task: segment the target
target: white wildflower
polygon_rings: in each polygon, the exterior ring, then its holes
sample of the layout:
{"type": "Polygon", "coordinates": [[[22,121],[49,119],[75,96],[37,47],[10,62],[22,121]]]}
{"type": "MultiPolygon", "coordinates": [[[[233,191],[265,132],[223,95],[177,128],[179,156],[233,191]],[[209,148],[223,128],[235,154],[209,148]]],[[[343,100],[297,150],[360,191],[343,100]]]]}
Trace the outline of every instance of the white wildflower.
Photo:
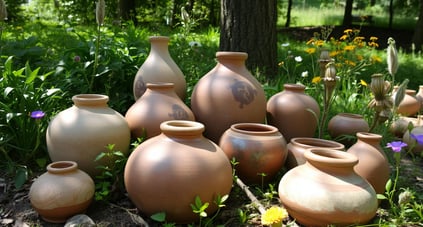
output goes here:
{"type": "Polygon", "coordinates": [[[297,56],[294,58],[296,62],[302,62],[302,60],[303,60],[301,56],[297,56]]]}
{"type": "Polygon", "coordinates": [[[305,71],[301,73],[301,77],[305,78],[308,77],[309,74],[308,71],[305,71]]]}
{"type": "Polygon", "coordinates": [[[200,43],[196,41],[191,41],[190,43],[189,41],[189,46],[192,47],[201,47],[202,46],[201,43],[200,43]]]}

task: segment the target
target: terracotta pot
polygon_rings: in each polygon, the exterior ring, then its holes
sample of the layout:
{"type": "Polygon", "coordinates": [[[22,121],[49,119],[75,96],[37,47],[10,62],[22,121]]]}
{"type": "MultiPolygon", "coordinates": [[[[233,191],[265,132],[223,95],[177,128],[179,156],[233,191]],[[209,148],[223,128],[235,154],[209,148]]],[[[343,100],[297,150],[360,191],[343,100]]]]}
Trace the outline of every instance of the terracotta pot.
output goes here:
{"type": "Polygon", "coordinates": [[[356,155],[359,161],[359,163],[353,168],[357,173],[364,178],[374,187],[375,191],[379,194],[383,194],[385,191],[385,186],[389,178],[390,174],[390,169],[388,160],[380,144],[382,136],[378,134],[364,132],[360,132],[356,134],[357,138],[357,142],[347,150],[347,152],[356,155]]]}
{"type": "Polygon", "coordinates": [[[151,49],[149,54],[145,61],[141,66],[138,71],[135,77],[133,84],[133,89],[135,100],[136,100],[143,95],[147,88],[147,83],[173,83],[175,86],[175,92],[183,101],[186,96],[186,81],[184,76],[182,72],[178,66],[174,61],[171,56],[168,49],[168,45],[170,38],[165,36],[150,36],[149,39],[151,45],[151,49]]]}
{"type": "MultiPolygon", "coordinates": [[[[419,112],[421,105],[420,101],[416,98],[416,90],[406,89],[406,93],[403,99],[397,108],[397,113],[403,116],[413,116],[419,112]]],[[[392,98],[395,100],[396,93],[398,89],[398,86],[394,86],[392,98]]]]}
{"type": "Polygon", "coordinates": [[[304,153],[307,163],[297,167],[288,171],[282,178],[279,184],[279,196],[283,205],[287,210],[291,217],[295,219],[299,223],[306,226],[326,226],[330,225],[345,226],[355,224],[364,224],[368,222],[375,216],[378,206],[376,193],[372,186],[364,179],[354,172],[353,167],[358,163],[358,159],[354,155],[341,151],[322,148],[312,148],[304,153]]]}
{"type": "Polygon", "coordinates": [[[189,108],[176,94],[174,90],[174,85],[171,83],[159,83],[155,84],[151,83],[147,83],[147,90],[128,110],[125,116],[131,131],[131,136],[134,138],[142,137],[149,138],[159,135],[161,133],[160,126],[161,123],[168,120],[189,120],[193,121],[195,120],[193,112],[189,108]]]}
{"type": "Polygon", "coordinates": [[[199,80],[195,86],[191,98],[191,108],[196,118],[196,120],[204,124],[206,129],[205,136],[218,144],[221,135],[233,124],[238,123],[264,123],[266,114],[266,99],[264,91],[261,85],[246,68],[245,61],[248,55],[243,52],[217,52],[216,55],[218,62],[216,66],[199,80]]]}
{"type": "Polygon", "coordinates": [[[346,146],[350,146],[356,142],[355,136],[357,132],[368,132],[370,128],[368,122],[364,119],[362,115],[358,114],[350,113],[339,113],[330,119],[328,123],[328,131],[331,137],[338,142],[342,143],[346,146]]]}
{"type": "Polygon", "coordinates": [[[99,154],[103,152],[108,152],[106,146],[110,144],[115,144],[114,149],[127,155],[129,149],[130,141],[130,131],[127,122],[121,114],[107,106],[109,97],[105,95],[93,94],[82,94],[72,96],[73,106],[57,114],[49,124],[46,135],[48,152],[50,157],[53,162],[60,161],[73,161],[77,162],[80,169],[89,174],[93,178],[102,171],[96,167],[99,165],[105,165],[112,160],[106,157],[98,161],[94,161],[99,154]]]}
{"type": "Polygon", "coordinates": [[[421,154],[419,153],[423,152],[423,144],[418,143],[411,135],[411,134],[416,135],[422,135],[423,133],[423,126],[415,126],[411,131],[407,130],[405,132],[403,136],[403,142],[404,142],[409,146],[406,148],[412,148],[412,152],[416,154],[421,154]]]}
{"type": "Polygon", "coordinates": [[[87,208],[91,204],[95,188],[94,183],[90,176],[84,172],[78,169],[77,163],[72,161],[60,161],[58,162],[53,162],[47,166],[47,172],[38,177],[31,186],[29,193],[29,198],[32,206],[45,221],[55,223],[64,223],[68,218],[77,214],[84,213],[87,208]]]}
{"type": "Polygon", "coordinates": [[[209,215],[217,210],[215,202],[217,195],[223,196],[229,194],[232,186],[232,170],[230,162],[223,151],[213,142],[203,137],[204,125],[200,123],[191,121],[174,120],[163,122],[160,127],[163,133],[147,140],[138,146],[131,154],[125,167],[124,177],[126,189],[131,200],[141,212],[148,216],[160,212],[166,212],[166,221],[178,223],[191,223],[197,221],[199,216],[193,212],[190,204],[194,204],[197,195],[203,203],[210,203],[206,211],[209,215]]]}
{"type": "Polygon", "coordinates": [[[284,90],[272,96],[267,103],[267,120],[270,125],[276,126],[288,142],[293,138],[298,137],[313,137],[317,128],[320,115],[320,110],[318,105],[314,98],[305,94],[305,86],[298,84],[284,84],[284,90]]]}
{"type": "Polygon", "coordinates": [[[291,139],[287,146],[288,150],[288,154],[285,166],[289,169],[296,167],[296,166],[304,164],[306,161],[304,154],[305,151],[311,148],[324,148],[343,151],[345,150],[345,146],[339,142],[328,140],[315,138],[303,137],[298,137],[291,139]]]}
{"type": "Polygon", "coordinates": [[[420,112],[423,112],[423,85],[420,85],[417,92],[415,96],[416,98],[420,103],[421,109],[420,107],[420,112]]]}
{"type": "Polygon", "coordinates": [[[254,183],[258,184],[272,180],[281,169],[285,161],[287,154],[287,144],[281,133],[275,127],[268,125],[256,123],[238,123],[231,126],[221,137],[219,145],[231,161],[234,158],[238,163],[235,167],[235,173],[246,183],[254,183]]]}
{"type": "Polygon", "coordinates": [[[421,115],[416,116],[418,117],[404,117],[402,116],[397,119],[391,124],[390,128],[390,132],[395,136],[398,138],[403,138],[404,133],[410,128],[408,127],[413,127],[422,126],[423,124],[423,116],[421,115]]]}

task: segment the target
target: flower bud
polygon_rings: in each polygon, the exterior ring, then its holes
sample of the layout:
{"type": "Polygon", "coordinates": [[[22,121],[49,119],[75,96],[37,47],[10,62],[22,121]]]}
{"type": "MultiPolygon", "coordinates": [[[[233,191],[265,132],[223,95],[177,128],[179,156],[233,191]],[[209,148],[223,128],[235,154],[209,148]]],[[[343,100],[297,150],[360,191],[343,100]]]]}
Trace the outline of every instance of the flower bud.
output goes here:
{"type": "Polygon", "coordinates": [[[395,45],[395,40],[391,37],[389,37],[388,40],[387,54],[387,58],[388,70],[391,75],[394,75],[397,71],[399,64],[398,60],[398,56],[397,51],[395,45]]]}
{"type": "Polygon", "coordinates": [[[105,16],[105,1],[103,0],[99,0],[96,4],[96,17],[97,23],[99,26],[103,25],[105,16]]]}

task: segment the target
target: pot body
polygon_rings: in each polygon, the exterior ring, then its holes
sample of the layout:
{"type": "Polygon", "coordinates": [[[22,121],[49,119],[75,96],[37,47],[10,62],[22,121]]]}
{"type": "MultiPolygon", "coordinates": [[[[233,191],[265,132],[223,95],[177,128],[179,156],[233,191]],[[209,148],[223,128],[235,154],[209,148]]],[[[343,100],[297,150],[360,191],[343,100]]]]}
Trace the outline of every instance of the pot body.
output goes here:
{"type": "Polygon", "coordinates": [[[47,172],[38,177],[31,186],[29,193],[29,198],[32,206],[45,221],[55,223],[62,223],[72,216],[77,214],[84,213],[87,208],[91,204],[95,188],[94,183],[90,176],[84,172],[78,169],[77,163],[72,161],[61,161],[57,162],[53,162],[47,166],[47,172]]]}
{"type": "Polygon", "coordinates": [[[175,91],[182,101],[186,96],[186,81],[184,76],[182,72],[178,66],[174,61],[171,56],[168,49],[168,45],[170,38],[165,36],[151,36],[149,39],[151,45],[151,49],[149,54],[145,61],[141,66],[138,71],[135,77],[133,84],[133,89],[135,100],[136,100],[144,94],[147,88],[147,83],[173,83],[175,87],[175,91]]]}
{"type": "Polygon", "coordinates": [[[385,186],[390,176],[390,169],[388,160],[380,144],[382,137],[381,135],[372,133],[359,132],[355,135],[357,135],[357,142],[348,149],[347,148],[347,152],[355,155],[358,157],[359,163],[354,166],[354,170],[361,176],[369,182],[375,189],[376,193],[380,194],[384,194],[385,190],[385,186]]]}
{"type": "Polygon", "coordinates": [[[344,151],[346,146],[338,142],[329,140],[314,138],[304,137],[298,137],[291,139],[287,146],[288,150],[288,154],[287,159],[285,165],[288,169],[291,169],[306,162],[304,155],[305,151],[311,148],[324,148],[328,149],[344,151]]]}
{"type": "Polygon", "coordinates": [[[195,120],[193,112],[189,108],[177,95],[174,90],[174,85],[171,83],[159,83],[155,84],[151,83],[147,83],[147,91],[130,107],[125,115],[125,119],[127,120],[133,138],[144,137],[147,139],[158,135],[161,133],[160,126],[161,123],[168,120],[189,120],[193,121],[195,120]]]}
{"type": "Polygon", "coordinates": [[[420,112],[422,112],[423,108],[423,85],[420,85],[415,97],[416,97],[416,98],[420,103],[421,109],[420,107],[420,112]]]}
{"type": "Polygon", "coordinates": [[[318,105],[314,98],[305,94],[305,86],[298,84],[284,84],[284,90],[272,96],[267,103],[267,120],[270,125],[277,127],[287,141],[288,143],[292,138],[299,137],[313,137],[317,128],[320,115],[320,110],[318,105]]]}
{"type": "Polygon", "coordinates": [[[403,142],[404,142],[409,146],[407,147],[412,147],[412,152],[416,154],[421,154],[419,153],[423,152],[423,144],[421,144],[414,138],[410,135],[412,134],[417,136],[418,135],[423,135],[423,126],[419,125],[420,126],[416,126],[410,131],[406,130],[403,136],[403,142]]]}
{"type": "Polygon", "coordinates": [[[368,132],[370,128],[368,122],[364,119],[362,115],[358,114],[348,113],[339,113],[330,119],[328,123],[328,131],[331,137],[335,140],[347,146],[349,146],[356,142],[355,137],[357,132],[368,132]],[[344,136],[344,138],[341,137],[344,136]]]}
{"type": "Polygon", "coordinates": [[[275,176],[282,168],[287,156],[287,144],[281,133],[273,126],[256,123],[238,123],[231,126],[221,137],[219,145],[230,160],[234,159],[239,164],[235,165],[235,173],[246,183],[254,183],[258,184],[272,180],[275,176]]]}
{"type": "MultiPolygon", "coordinates": [[[[397,108],[397,113],[403,116],[413,116],[418,113],[421,107],[421,103],[420,102],[416,97],[416,90],[406,89],[406,91],[405,95],[403,99],[400,103],[397,108]]],[[[395,100],[396,92],[398,89],[398,85],[394,87],[392,98],[395,100]]]]}
{"type": "Polygon", "coordinates": [[[359,162],[354,155],[341,151],[322,148],[312,148],[304,153],[307,162],[288,171],[282,178],[279,184],[279,196],[282,203],[290,215],[298,222],[306,226],[326,226],[331,225],[342,226],[346,226],[354,224],[363,224],[368,222],[375,216],[378,206],[376,193],[371,185],[364,179],[354,172],[353,166],[359,162]]]}
{"type": "Polygon", "coordinates": [[[126,189],[131,200],[140,211],[149,216],[159,212],[165,212],[167,221],[179,223],[191,223],[198,220],[198,214],[193,213],[190,204],[195,204],[195,197],[199,197],[203,203],[211,204],[205,211],[210,214],[218,210],[214,202],[218,195],[223,196],[229,194],[232,186],[232,169],[229,161],[225,154],[216,144],[202,136],[204,125],[199,122],[175,120],[173,121],[166,121],[161,124],[162,134],[147,140],[138,146],[131,154],[125,167],[124,177],[126,189]]]}
{"type": "Polygon", "coordinates": [[[47,146],[49,155],[53,162],[60,161],[73,161],[77,162],[80,169],[89,174],[93,178],[102,171],[95,166],[107,164],[111,159],[105,158],[98,161],[94,161],[99,154],[103,152],[108,152],[106,146],[110,144],[115,144],[114,149],[127,155],[129,149],[130,141],[130,132],[128,124],[122,115],[116,111],[108,107],[107,103],[109,99],[108,96],[96,94],[80,94],[72,97],[74,104],[72,107],[62,111],[55,116],[49,124],[46,135],[47,146]]]}
{"type": "Polygon", "coordinates": [[[247,53],[241,52],[217,52],[216,55],[218,62],[216,66],[199,80],[195,86],[191,98],[191,108],[195,116],[196,120],[204,124],[206,129],[204,135],[216,143],[218,143],[221,136],[232,124],[239,123],[264,123],[266,114],[266,99],[264,91],[261,85],[246,68],[245,61],[248,57],[247,53]]]}

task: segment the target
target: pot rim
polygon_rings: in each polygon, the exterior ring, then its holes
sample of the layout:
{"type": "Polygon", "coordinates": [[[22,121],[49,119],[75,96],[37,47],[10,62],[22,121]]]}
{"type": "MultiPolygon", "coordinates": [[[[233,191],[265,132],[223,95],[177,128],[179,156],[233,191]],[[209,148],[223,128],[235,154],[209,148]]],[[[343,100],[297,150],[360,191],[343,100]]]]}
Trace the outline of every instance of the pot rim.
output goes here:
{"type": "Polygon", "coordinates": [[[77,94],[79,95],[74,95],[72,98],[73,103],[77,106],[96,106],[100,105],[102,106],[106,105],[109,100],[109,98],[107,95],[97,94],[77,94]]]}
{"type": "Polygon", "coordinates": [[[160,126],[162,133],[169,135],[177,136],[202,135],[205,129],[205,127],[202,123],[194,121],[186,120],[169,120],[161,123],[160,126]]]}
{"type": "Polygon", "coordinates": [[[345,146],[341,143],[335,141],[317,138],[309,137],[295,137],[290,140],[290,143],[297,145],[301,147],[310,148],[318,147],[328,149],[341,150],[345,150],[345,146]]]}
{"type": "Polygon", "coordinates": [[[51,163],[47,166],[47,170],[49,173],[58,174],[62,174],[74,171],[78,169],[78,165],[77,162],[73,161],[58,161],[51,163]]]}
{"type": "Polygon", "coordinates": [[[230,129],[236,132],[246,134],[260,135],[264,135],[277,133],[280,131],[275,127],[270,125],[258,123],[235,123],[230,126],[230,129]]]}
{"type": "Polygon", "coordinates": [[[353,154],[338,150],[325,148],[324,148],[317,147],[308,149],[304,152],[304,156],[308,162],[315,162],[323,164],[326,166],[352,166],[356,165],[359,161],[357,157],[353,154]]]}

